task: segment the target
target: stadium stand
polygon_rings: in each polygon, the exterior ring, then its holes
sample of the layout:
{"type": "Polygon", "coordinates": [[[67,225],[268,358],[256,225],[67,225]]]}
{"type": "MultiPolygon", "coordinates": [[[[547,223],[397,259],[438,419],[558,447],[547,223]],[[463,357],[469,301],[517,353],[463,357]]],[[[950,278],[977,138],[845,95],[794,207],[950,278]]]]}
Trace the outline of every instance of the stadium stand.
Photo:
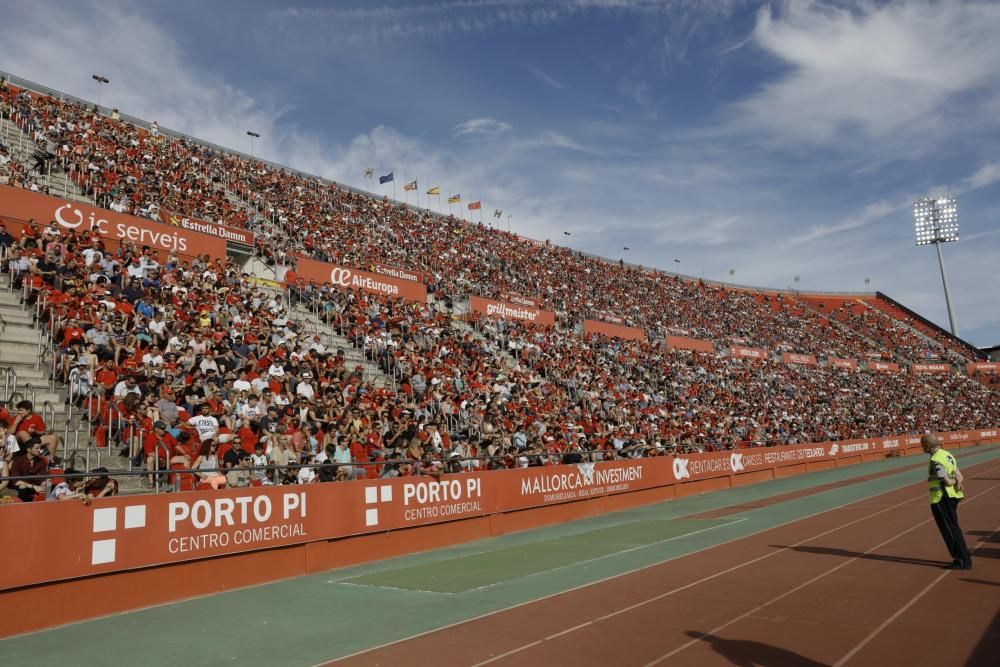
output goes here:
{"type": "MultiPolygon", "coordinates": [[[[170,480],[182,489],[290,483],[622,458],[992,426],[1000,421],[997,385],[964,375],[964,365],[980,357],[976,349],[950,337],[881,295],[799,295],[710,283],[584,255],[574,250],[421,210],[163,133],[78,104],[6,85],[0,91],[4,126],[17,128],[38,154],[33,164],[0,147],[0,183],[44,193],[61,176],[63,197],[80,196],[111,210],[156,220],[167,212],[255,233],[252,256],[272,268],[255,276],[242,255],[217,258],[158,252],[130,241],[117,244],[94,232],[5,218],[3,271],[10,291],[0,303],[6,321],[42,327],[55,394],[42,394],[48,410],[30,430],[13,413],[0,413],[13,431],[7,459],[20,465],[37,437],[52,465],[69,465],[71,426],[76,457],[104,454],[117,467],[176,469],[170,480]],[[420,276],[429,295],[427,303],[321,283],[295,275],[299,257],[362,269],[396,265],[420,276]],[[469,312],[472,295],[506,301],[513,294],[528,295],[555,317],[551,327],[469,312]],[[578,333],[581,320],[615,320],[645,332],[645,341],[578,333]],[[710,342],[713,353],[675,348],[672,336],[710,342]],[[913,363],[945,363],[944,373],[907,372],[913,363]],[[758,359],[740,359],[733,347],[763,351],[758,359]]],[[[0,357],[26,378],[37,363],[29,336],[25,355],[0,357]]],[[[94,493],[118,491],[105,480],[94,493]]]]}

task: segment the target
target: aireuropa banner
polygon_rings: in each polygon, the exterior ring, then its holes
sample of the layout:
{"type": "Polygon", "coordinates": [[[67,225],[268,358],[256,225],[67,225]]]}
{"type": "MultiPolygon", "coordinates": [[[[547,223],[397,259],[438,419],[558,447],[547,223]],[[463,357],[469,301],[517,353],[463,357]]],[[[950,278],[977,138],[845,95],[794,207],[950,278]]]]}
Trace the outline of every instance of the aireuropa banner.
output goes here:
{"type": "Polygon", "coordinates": [[[761,348],[754,348],[743,346],[735,345],[729,347],[729,353],[732,358],[758,360],[763,361],[769,359],[769,354],[767,349],[761,348]]]}
{"type": "MultiPolygon", "coordinates": [[[[127,570],[466,519],[689,482],[822,461],[857,460],[919,448],[921,435],[913,435],[746,449],[640,459],[445,475],[437,479],[427,476],[311,485],[230,489],[95,499],[90,507],[78,502],[17,503],[0,508],[0,535],[20,535],[17,558],[9,559],[0,570],[0,590],[123,570],[127,570]]],[[[998,428],[937,433],[944,445],[961,447],[1000,439],[998,428]]]]}
{"type": "Polygon", "coordinates": [[[814,355],[793,353],[786,353],[788,352],[782,354],[782,359],[785,364],[794,364],[816,366],[818,362],[814,355]]]}
{"type": "Polygon", "coordinates": [[[710,353],[714,353],[714,345],[709,341],[702,340],[679,336],[666,336],[666,345],[668,350],[676,349],[687,350],[710,353]]]}
{"type": "Polygon", "coordinates": [[[596,320],[584,320],[583,325],[583,332],[586,334],[599,334],[614,338],[619,338],[625,340],[635,340],[648,341],[645,330],[596,320]]]}
{"type": "Polygon", "coordinates": [[[336,265],[306,258],[298,258],[297,263],[297,272],[299,277],[307,281],[312,280],[320,284],[328,283],[341,290],[357,289],[365,292],[403,298],[408,301],[427,302],[427,288],[421,283],[368,272],[336,265]]]}
{"type": "Polygon", "coordinates": [[[403,280],[418,282],[426,284],[429,280],[429,274],[419,271],[413,271],[381,263],[376,262],[372,264],[372,268],[375,273],[403,280]]]}
{"type": "Polygon", "coordinates": [[[953,369],[949,364],[935,363],[915,363],[910,367],[913,374],[922,373],[947,373],[953,369]]]}
{"type": "Polygon", "coordinates": [[[858,368],[858,362],[854,359],[846,359],[834,357],[830,357],[828,360],[829,366],[833,368],[849,369],[853,370],[858,368]]]}
{"type": "Polygon", "coordinates": [[[175,212],[161,208],[159,212],[160,221],[171,226],[195,231],[221,238],[226,241],[253,247],[255,237],[251,231],[222,224],[187,217],[175,212]]]}
{"type": "Polygon", "coordinates": [[[163,224],[155,221],[119,213],[84,203],[49,196],[10,186],[0,185],[0,214],[27,221],[33,219],[42,226],[54,221],[61,229],[98,234],[112,249],[125,242],[133,242],[139,247],[147,246],[161,253],[174,253],[187,256],[207,254],[214,259],[224,259],[226,255],[226,243],[221,239],[194,231],[163,224]]]}
{"type": "Polygon", "coordinates": [[[476,296],[470,296],[470,308],[473,313],[492,318],[513,319],[520,320],[543,326],[555,326],[555,312],[542,310],[532,307],[503,302],[476,296]]]}

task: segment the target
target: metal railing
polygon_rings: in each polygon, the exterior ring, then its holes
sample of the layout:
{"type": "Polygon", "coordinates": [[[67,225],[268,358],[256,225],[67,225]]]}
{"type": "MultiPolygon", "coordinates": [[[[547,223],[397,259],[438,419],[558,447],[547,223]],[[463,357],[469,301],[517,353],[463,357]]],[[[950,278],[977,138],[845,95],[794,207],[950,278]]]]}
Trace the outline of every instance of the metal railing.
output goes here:
{"type": "Polygon", "coordinates": [[[13,394],[17,393],[17,386],[18,382],[16,369],[9,366],[0,367],[0,372],[3,376],[4,389],[3,394],[0,400],[6,401],[10,401],[13,394]]]}

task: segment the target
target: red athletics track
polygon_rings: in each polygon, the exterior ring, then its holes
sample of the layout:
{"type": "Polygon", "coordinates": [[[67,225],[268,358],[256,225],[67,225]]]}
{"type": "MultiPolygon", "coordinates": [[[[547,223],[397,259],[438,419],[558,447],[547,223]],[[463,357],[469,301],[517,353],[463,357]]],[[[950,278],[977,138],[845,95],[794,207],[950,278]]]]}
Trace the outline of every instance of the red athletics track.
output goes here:
{"type": "Polygon", "coordinates": [[[454,665],[761,665],[769,667],[827,665],[996,666],[1000,652],[1000,551],[993,545],[1000,537],[1000,467],[994,460],[967,468],[968,489],[959,514],[976,564],[972,572],[952,572],[941,569],[948,556],[930,516],[924,484],[915,484],[694,554],[353,656],[335,663],[366,665],[432,664],[438,667],[454,665]]]}

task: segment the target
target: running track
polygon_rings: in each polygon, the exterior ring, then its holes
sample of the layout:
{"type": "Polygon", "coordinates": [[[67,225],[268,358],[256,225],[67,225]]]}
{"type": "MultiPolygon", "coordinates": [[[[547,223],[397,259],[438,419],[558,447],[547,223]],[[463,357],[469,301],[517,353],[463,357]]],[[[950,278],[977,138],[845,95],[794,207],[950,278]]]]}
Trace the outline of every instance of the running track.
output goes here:
{"type": "Polygon", "coordinates": [[[1000,463],[989,461],[967,468],[967,495],[959,514],[976,562],[972,572],[951,572],[940,568],[947,555],[929,513],[924,484],[915,484],[684,557],[368,651],[328,664],[347,665],[529,665],[764,665],[769,667],[827,665],[996,666],[1000,652],[1000,505],[1000,463]]]}

